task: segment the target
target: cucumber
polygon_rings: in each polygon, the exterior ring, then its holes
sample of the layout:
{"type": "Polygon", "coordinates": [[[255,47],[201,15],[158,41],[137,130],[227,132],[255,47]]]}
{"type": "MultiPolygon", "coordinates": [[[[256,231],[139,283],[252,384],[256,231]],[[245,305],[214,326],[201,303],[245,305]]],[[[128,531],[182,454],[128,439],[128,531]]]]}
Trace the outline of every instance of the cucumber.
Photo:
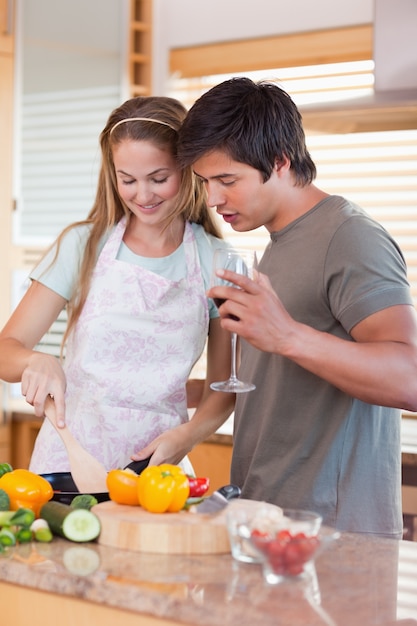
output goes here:
{"type": "Polygon", "coordinates": [[[40,517],[46,520],[52,533],[74,542],[86,542],[95,540],[99,536],[101,529],[100,519],[91,511],[84,509],[75,509],[70,506],[57,501],[49,501],[42,506],[40,513],[40,517]]]}

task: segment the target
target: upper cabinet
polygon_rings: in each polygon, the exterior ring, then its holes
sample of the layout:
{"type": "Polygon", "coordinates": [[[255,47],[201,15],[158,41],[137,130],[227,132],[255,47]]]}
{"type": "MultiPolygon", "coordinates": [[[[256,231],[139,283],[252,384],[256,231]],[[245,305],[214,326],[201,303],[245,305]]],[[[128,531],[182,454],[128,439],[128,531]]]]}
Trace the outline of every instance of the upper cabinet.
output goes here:
{"type": "Polygon", "coordinates": [[[129,71],[129,88],[131,96],[146,96],[151,95],[152,87],[151,83],[152,69],[152,57],[151,53],[152,45],[152,0],[130,0],[129,41],[128,61],[129,71]]]}

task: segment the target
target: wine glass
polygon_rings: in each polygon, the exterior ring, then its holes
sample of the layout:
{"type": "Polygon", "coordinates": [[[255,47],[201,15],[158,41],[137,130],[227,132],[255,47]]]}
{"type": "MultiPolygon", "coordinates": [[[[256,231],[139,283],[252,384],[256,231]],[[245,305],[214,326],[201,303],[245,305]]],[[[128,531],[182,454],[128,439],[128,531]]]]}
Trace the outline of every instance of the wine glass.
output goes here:
{"type": "MultiPolygon", "coordinates": [[[[222,269],[227,269],[246,276],[253,278],[253,271],[256,266],[256,253],[253,251],[234,249],[220,248],[215,250],[213,260],[211,280],[211,287],[218,286],[230,286],[237,288],[234,284],[227,281],[224,278],[217,276],[217,270],[222,269]]],[[[231,345],[232,349],[231,360],[231,371],[229,379],[225,381],[211,383],[210,388],[216,391],[239,393],[251,391],[256,388],[254,384],[239,380],[236,373],[237,365],[237,333],[231,333],[231,345]]],[[[214,298],[214,302],[218,308],[222,305],[225,300],[218,298],[214,298]]],[[[237,318],[231,315],[232,320],[237,318]]]]}

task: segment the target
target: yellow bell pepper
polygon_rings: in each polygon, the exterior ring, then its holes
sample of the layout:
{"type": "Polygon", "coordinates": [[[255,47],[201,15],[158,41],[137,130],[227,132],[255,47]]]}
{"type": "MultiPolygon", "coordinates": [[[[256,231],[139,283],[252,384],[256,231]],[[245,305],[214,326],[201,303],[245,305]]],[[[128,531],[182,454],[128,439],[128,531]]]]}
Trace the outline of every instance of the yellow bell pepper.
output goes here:
{"type": "Polygon", "coordinates": [[[0,478],[0,489],[2,489],[8,494],[10,501],[10,509],[14,511],[23,508],[29,509],[34,512],[36,517],[39,516],[41,506],[53,497],[53,489],[50,483],[41,476],[25,469],[16,469],[4,474],[0,478]]]}
{"type": "Polygon", "coordinates": [[[165,464],[157,466],[149,466],[143,470],[138,479],[138,488],[139,504],[148,511],[156,513],[171,512],[177,512],[182,509],[189,495],[190,488],[188,478],[182,469],[178,465],[165,464]]]}
{"type": "Polygon", "coordinates": [[[139,475],[129,469],[113,469],[108,472],[106,482],[109,492],[109,496],[111,500],[119,504],[134,505],[139,505],[138,484],[139,475]]]}

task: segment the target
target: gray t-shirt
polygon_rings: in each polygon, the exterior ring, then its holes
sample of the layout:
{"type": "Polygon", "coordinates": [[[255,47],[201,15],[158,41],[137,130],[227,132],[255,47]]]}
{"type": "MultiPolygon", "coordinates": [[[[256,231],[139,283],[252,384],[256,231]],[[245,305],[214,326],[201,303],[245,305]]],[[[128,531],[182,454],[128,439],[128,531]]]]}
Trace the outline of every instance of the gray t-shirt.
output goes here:
{"type": "MultiPolygon", "coordinates": [[[[242,497],[269,501],[281,506],[315,510],[323,515],[324,523],[346,531],[381,534],[400,538],[402,533],[400,424],[401,414],[399,410],[367,404],[351,397],[289,360],[275,354],[262,352],[242,341],[242,361],[239,376],[256,384],[256,391],[238,395],[235,413],[234,444],[231,480],[242,487],[242,497]]],[[[260,264],[259,270],[268,275],[275,290],[293,318],[318,330],[351,341],[350,331],[358,322],[380,310],[398,304],[412,305],[405,263],[399,248],[386,231],[358,207],[337,196],[329,196],[304,215],[277,233],[273,233],[260,264]]]]}
{"type": "MultiPolygon", "coordinates": [[[[69,301],[77,284],[81,261],[89,232],[89,226],[82,225],[72,228],[63,238],[57,258],[54,260],[56,249],[54,245],[37,266],[30,274],[31,279],[37,280],[69,301]]],[[[183,243],[168,257],[153,258],[136,255],[122,242],[117,257],[120,260],[141,266],[148,270],[174,281],[179,280],[186,275],[186,263],[183,243]]],[[[225,240],[219,239],[207,233],[201,225],[193,223],[191,225],[195,236],[204,284],[209,289],[213,252],[217,247],[231,247],[225,240]]],[[[209,298],[209,314],[211,319],[220,316],[213,301],[209,298]]],[[[107,236],[100,243],[98,253],[103,249],[107,236]]]]}

